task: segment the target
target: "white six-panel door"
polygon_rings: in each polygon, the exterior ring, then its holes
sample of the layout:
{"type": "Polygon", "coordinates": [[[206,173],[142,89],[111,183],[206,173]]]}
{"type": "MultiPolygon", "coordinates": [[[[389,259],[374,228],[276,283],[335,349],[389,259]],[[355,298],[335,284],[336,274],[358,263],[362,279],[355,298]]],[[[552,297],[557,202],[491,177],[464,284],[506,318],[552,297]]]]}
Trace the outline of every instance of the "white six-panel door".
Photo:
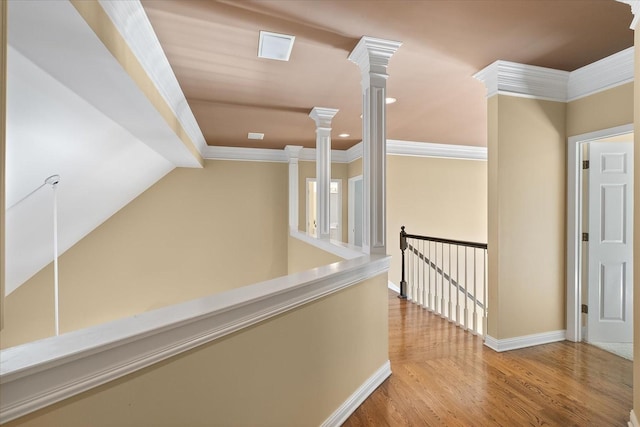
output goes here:
{"type": "Polygon", "coordinates": [[[588,290],[588,313],[587,340],[591,342],[632,342],[633,284],[633,142],[601,143],[591,142],[589,146],[589,197],[588,290]]]}

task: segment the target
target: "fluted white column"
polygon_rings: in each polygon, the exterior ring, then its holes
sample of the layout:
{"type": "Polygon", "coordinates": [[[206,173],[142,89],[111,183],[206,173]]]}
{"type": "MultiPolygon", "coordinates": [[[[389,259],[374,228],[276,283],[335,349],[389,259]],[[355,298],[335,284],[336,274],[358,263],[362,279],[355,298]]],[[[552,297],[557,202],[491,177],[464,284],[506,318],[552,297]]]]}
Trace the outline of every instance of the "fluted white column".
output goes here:
{"type": "Polygon", "coordinates": [[[349,56],[349,60],[359,66],[362,74],[363,114],[363,191],[364,195],[363,212],[363,250],[368,253],[386,254],[386,106],[385,102],[386,94],[387,67],[390,59],[400,46],[401,42],[380,39],[363,36],[349,56]]]}
{"type": "Polygon", "coordinates": [[[298,231],[299,223],[299,179],[298,164],[300,152],[303,147],[301,146],[295,146],[289,145],[284,148],[289,162],[289,170],[288,174],[289,186],[289,193],[288,197],[289,205],[289,227],[291,231],[298,231]]]}
{"type": "Polygon", "coordinates": [[[330,194],[331,172],[331,122],[338,110],[329,108],[314,107],[309,115],[316,122],[316,156],[317,214],[317,237],[323,239],[328,239],[330,236],[330,194]]]}

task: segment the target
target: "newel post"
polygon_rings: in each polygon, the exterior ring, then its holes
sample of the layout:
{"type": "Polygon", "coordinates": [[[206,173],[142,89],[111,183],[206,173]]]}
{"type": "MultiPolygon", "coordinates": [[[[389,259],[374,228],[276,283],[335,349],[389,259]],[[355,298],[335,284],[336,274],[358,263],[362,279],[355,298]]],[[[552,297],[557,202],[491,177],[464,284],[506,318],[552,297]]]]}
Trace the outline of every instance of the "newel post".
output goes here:
{"type": "Polygon", "coordinates": [[[400,247],[402,254],[402,258],[401,262],[402,264],[402,275],[400,285],[400,293],[398,297],[403,299],[407,298],[406,292],[406,288],[407,284],[405,278],[405,251],[407,248],[407,241],[406,237],[405,226],[401,226],[400,237],[400,247]]]}

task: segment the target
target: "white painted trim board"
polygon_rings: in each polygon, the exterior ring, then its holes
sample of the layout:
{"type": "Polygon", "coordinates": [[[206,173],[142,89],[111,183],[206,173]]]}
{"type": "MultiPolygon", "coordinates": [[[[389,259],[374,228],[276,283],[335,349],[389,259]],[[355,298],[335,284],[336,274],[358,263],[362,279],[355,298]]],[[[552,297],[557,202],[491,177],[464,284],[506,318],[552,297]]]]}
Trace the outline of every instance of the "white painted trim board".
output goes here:
{"type": "Polygon", "coordinates": [[[386,361],[383,365],[356,390],[334,413],[321,424],[321,427],[340,427],[358,407],[392,374],[391,369],[390,361],[386,361]]]}
{"type": "Polygon", "coordinates": [[[546,344],[565,340],[566,330],[557,330],[559,331],[554,331],[510,338],[499,340],[486,334],[484,344],[495,351],[500,352],[546,344]]]}

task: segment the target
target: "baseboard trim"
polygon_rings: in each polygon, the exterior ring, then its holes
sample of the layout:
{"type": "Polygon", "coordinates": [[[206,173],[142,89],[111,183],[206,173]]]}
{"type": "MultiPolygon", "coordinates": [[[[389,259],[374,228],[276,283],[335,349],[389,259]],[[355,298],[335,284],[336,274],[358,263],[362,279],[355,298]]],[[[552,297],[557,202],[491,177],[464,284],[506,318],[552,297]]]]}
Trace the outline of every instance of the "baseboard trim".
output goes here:
{"type": "Polygon", "coordinates": [[[628,426],[631,427],[640,427],[640,424],[633,409],[630,412],[630,421],[628,422],[628,426]]]}
{"type": "Polygon", "coordinates": [[[390,281],[388,281],[388,288],[393,291],[399,294],[400,292],[400,288],[394,283],[390,281]]]}
{"type": "Polygon", "coordinates": [[[391,370],[390,361],[388,360],[351,395],[334,413],[321,424],[321,427],[338,427],[344,423],[348,418],[374,391],[379,386],[392,374],[391,370]]]}
{"type": "Polygon", "coordinates": [[[554,331],[517,337],[499,340],[488,335],[485,338],[484,344],[495,351],[500,352],[523,348],[533,346],[551,343],[553,342],[564,341],[566,338],[566,330],[557,330],[559,331],[554,331]]]}

